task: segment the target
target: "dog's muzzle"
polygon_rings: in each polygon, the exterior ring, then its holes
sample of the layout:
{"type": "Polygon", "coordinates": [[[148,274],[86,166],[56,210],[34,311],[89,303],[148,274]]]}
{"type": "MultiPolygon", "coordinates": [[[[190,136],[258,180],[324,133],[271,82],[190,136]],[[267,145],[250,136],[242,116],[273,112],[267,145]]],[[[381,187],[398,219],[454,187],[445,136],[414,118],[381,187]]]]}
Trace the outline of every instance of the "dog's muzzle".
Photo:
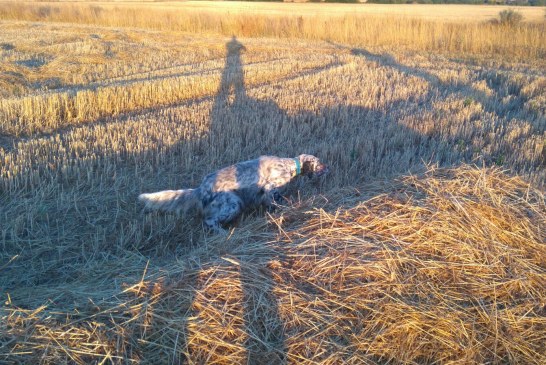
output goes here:
{"type": "Polygon", "coordinates": [[[314,175],[317,177],[319,177],[329,173],[329,169],[327,165],[323,164],[322,164],[318,166],[314,172],[314,175]]]}

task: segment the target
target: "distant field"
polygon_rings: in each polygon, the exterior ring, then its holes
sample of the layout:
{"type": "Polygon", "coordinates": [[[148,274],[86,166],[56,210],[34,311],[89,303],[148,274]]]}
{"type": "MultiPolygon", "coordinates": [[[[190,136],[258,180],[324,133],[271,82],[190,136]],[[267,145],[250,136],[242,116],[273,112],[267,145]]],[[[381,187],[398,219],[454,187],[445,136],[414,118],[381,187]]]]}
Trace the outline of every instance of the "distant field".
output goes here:
{"type": "Polygon", "coordinates": [[[333,4],[257,3],[237,2],[184,2],[124,3],[114,2],[94,3],[48,2],[28,3],[0,2],[0,19],[65,22],[116,27],[135,27],[158,30],[243,36],[321,40],[340,42],[354,46],[397,46],[406,50],[443,52],[456,53],[460,55],[489,55],[510,56],[516,59],[544,59],[546,55],[546,26],[543,9],[534,7],[516,8],[523,15],[524,23],[510,29],[490,23],[506,7],[454,5],[437,6],[427,5],[387,5],[365,4],[355,5],[333,4]]]}
{"type": "MultiPolygon", "coordinates": [[[[490,20],[497,17],[499,12],[508,8],[520,11],[527,22],[542,22],[544,18],[544,8],[539,7],[478,5],[452,5],[402,4],[398,5],[388,4],[357,4],[309,3],[241,2],[223,1],[219,2],[211,1],[189,1],[184,3],[176,2],[151,3],[158,8],[180,8],[204,11],[210,11],[223,13],[228,12],[241,14],[250,13],[269,15],[294,15],[311,16],[316,15],[339,16],[369,15],[378,16],[400,16],[420,19],[465,22],[481,22],[490,20]]],[[[152,5],[148,2],[146,6],[152,5]]]]}
{"type": "MultiPolygon", "coordinates": [[[[543,22],[516,28],[367,15],[332,18],[310,9],[378,9],[383,7],[312,4],[181,3],[77,5],[41,3],[0,5],[0,301],[0,363],[47,364],[112,364],[211,363],[226,364],[507,363],[546,364],[546,201],[546,85],[543,22]],[[197,186],[204,175],[228,164],[265,154],[292,156],[312,152],[332,166],[326,179],[306,184],[289,198],[289,204],[272,213],[252,212],[228,228],[229,236],[205,233],[198,218],[143,212],[137,201],[138,193],[197,186]],[[253,5],[265,12],[259,15],[220,15],[219,8],[239,9],[253,5]],[[291,15],[268,15],[269,9],[292,8],[291,15]],[[168,10],[195,8],[195,13],[168,10]]],[[[438,10],[467,7],[433,7],[438,10]]]]}
{"type": "MultiPolygon", "coordinates": [[[[81,1],[87,4],[102,6],[109,8],[128,6],[133,7],[137,6],[142,9],[181,9],[193,11],[200,11],[217,13],[275,15],[314,16],[318,15],[337,16],[371,15],[376,16],[401,16],[421,19],[464,22],[482,22],[496,18],[499,12],[508,8],[519,11],[528,22],[542,22],[544,18],[544,7],[516,6],[478,5],[458,5],[454,4],[442,5],[412,4],[345,4],[323,3],[298,3],[264,2],[212,1],[161,1],[157,2],[136,0],[134,1],[111,1],[107,2],[93,1],[81,1]]],[[[40,1],[40,5],[53,4],[57,2],[40,1]]]]}

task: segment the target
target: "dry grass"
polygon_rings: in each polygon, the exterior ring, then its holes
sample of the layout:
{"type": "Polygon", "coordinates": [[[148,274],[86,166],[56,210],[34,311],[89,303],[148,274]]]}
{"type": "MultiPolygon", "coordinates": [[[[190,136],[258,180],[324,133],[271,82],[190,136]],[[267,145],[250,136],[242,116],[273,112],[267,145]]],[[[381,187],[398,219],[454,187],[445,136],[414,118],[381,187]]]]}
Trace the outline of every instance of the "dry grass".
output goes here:
{"type": "Polygon", "coordinates": [[[0,25],[0,288],[0,362],[13,363],[355,363],[543,363],[546,327],[545,294],[546,81],[543,60],[502,59],[400,50],[398,46],[355,47],[332,42],[291,39],[237,38],[131,28],[112,28],[69,24],[2,21],[0,25]],[[157,214],[143,215],[135,199],[143,191],[196,186],[205,174],[227,164],[265,154],[291,156],[301,153],[315,153],[333,167],[327,180],[306,186],[288,207],[268,217],[260,213],[245,217],[227,238],[204,234],[197,219],[157,214]]]}
{"type": "MultiPolygon", "coordinates": [[[[237,1],[154,1],[139,0],[127,1],[103,1],[78,0],[69,2],[73,4],[80,2],[74,8],[81,9],[86,6],[100,7],[111,12],[117,9],[125,8],[142,9],[158,9],[172,11],[183,10],[190,13],[200,13],[230,15],[249,15],[286,16],[287,13],[309,17],[320,15],[327,15],[331,17],[344,17],[349,15],[370,16],[392,16],[419,19],[469,23],[486,22],[498,17],[499,12],[508,8],[503,5],[466,5],[452,4],[446,5],[424,4],[398,4],[394,6],[390,4],[371,4],[306,3],[259,2],[237,1]]],[[[510,6],[509,9],[514,9],[521,13],[528,22],[539,23],[543,21],[543,12],[540,7],[520,6],[510,6]]],[[[50,5],[67,5],[54,1],[32,0],[25,3],[38,2],[29,7],[45,9],[50,5]]],[[[18,0],[2,0],[1,3],[10,3],[19,2],[18,0]]]]}
{"type": "Polygon", "coordinates": [[[463,166],[452,170],[431,170],[422,175],[410,176],[385,186],[363,185],[364,197],[356,189],[331,192],[327,199],[317,199],[238,228],[228,240],[213,239],[177,261],[148,263],[142,258],[128,258],[116,269],[108,267],[54,287],[20,288],[11,295],[26,299],[24,308],[8,304],[3,310],[3,360],[30,363],[120,363],[245,363],[368,363],[383,362],[406,363],[487,363],[500,362],[540,364],[545,362],[546,314],[543,309],[546,292],[546,208],[543,193],[496,170],[480,170],[463,166]],[[103,281],[114,272],[123,272],[128,284],[123,292],[112,295],[103,281]],[[48,306],[39,307],[43,295],[52,298],[48,306]],[[82,303],[75,310],[72,302],[82,303]]]}
{"type": "Polygon", "coordinates": [[[525,23],[517,27],[500,27],[490,22],[504,8],[485,6],[406,6],[323,4],[256,4],[224,2],[219,3],[203,2],[144,4],[116,3],[23,3],[0,2],[0,18],[14,20],[67,22],[119,27],[139,27],[148,29],[220,34],[228,36],[255,37],[296,38],[333,41],[356,46],[396,46],[407,50],[444,52],[461,54],[510,56],[519,59],[544,59],[546,39],[545,25],[541,9],[532,7],[520,7],[516,9],[525,16],[525,23]]]}

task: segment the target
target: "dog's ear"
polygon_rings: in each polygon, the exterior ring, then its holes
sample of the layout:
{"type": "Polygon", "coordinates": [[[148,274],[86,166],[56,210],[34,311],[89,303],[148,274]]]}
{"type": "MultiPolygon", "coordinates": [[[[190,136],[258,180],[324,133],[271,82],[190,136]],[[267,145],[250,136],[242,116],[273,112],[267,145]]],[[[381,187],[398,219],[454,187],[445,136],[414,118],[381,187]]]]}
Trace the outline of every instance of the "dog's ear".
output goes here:
{"type": "Polygon", "coordinates": [[[302,167],[301,171],[302,175],[307,175],[308,177],[312,177],[314,172],[314,163],[311,161],[304,161],[302,165],[302,167]]]}

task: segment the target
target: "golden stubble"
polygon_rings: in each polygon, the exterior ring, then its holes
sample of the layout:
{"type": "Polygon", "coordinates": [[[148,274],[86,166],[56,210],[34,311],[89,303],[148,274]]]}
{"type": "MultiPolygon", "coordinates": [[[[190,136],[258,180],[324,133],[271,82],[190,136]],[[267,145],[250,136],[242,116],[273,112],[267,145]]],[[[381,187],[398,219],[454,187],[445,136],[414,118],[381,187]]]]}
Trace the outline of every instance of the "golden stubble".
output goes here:
{"type": "Polygon", "coordinates": [[[4,339],[0,362],[47,363],[180,363],[282,363],[420,363],[544,362],[545,239],[546,211],[544,200],[546,141],[543,61],[530,57],[499,59],[478,48],[463,55],[453,48],[427,52],[414,36],[404,35],[418,45],[412,49],[378,43],[367,45],[317,40],[239,37],[240,52],[225,56],[232,37],[148,29],[3,21],[0,42],[0,262],[2,297],[0,338],[4,339]],[[289,206],[271,214],[261,213],[246,215],[226,238],[204,234],[198,218],[143,213],[135,200],[141,192],[197,186],[204,175],[227,164],[265,154],[290,156],[312,152],[331,165],[332,173],[320,184],[309,184],[292,198],[289,206]]]}

